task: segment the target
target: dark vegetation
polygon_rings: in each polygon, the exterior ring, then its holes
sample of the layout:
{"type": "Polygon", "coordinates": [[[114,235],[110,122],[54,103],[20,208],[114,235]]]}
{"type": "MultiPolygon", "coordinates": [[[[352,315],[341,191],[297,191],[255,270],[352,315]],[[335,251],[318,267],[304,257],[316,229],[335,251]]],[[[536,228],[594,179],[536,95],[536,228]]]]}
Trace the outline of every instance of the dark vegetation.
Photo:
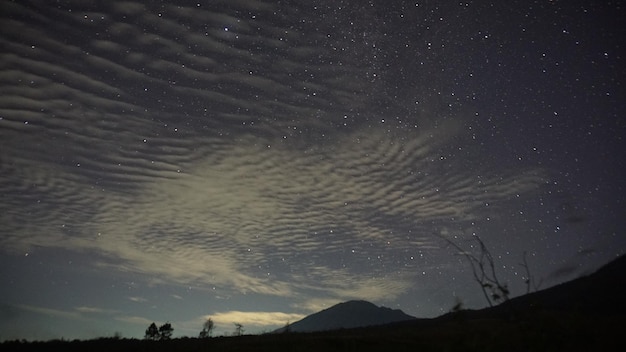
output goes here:
{"type": "Polygon", "coordinates": [[[207,319],[203,325],[203,328],[199,334],[199,338],[210,338],[214,329],[214,324],[213,320],[210,318],[208,319],[207,319]]]}
{"type": "Polygon", "coordinates": [[[247,335],[227,337],[166,339],[162,340],[105,338],[85,341],[5,342],[0,345],[1,351],[186,351],[375,351],[614,351],[623,349],[622,336],[626,319],[626,256],[622,256],[593,274],[544,290],[509,299],[498,305],[479,310],[458,310],[434,319],[417,319],[379,326],[306,333],[289,332],[259,335],[247,335]]]}
{"type": "Polygon", "coordinates": [[[148,340],[170,340],[174,329],[170,323],[166,323],[157,328],[156,324],[153,322],[148,328],[145,333],[144,338],[148,340]]]}
{"type": "MultiPolygon", "coordinates": [[[[468,247],[478,249],[474,251],[462,248],[460,244],[447,237],[438,234],[434,234],[443,239],[448,245],[456,250],[458,255],[463,256],[466,260],[471,268],[473,277],[482,291],[484,297],[490,307],[492,307],[499,303],[508,301],[510,294],[507,283],[501,281],[497,273],[495,259],[488,248],[480,237],[475,234],[472,238],[475,243],[468,247]]],[[[537,283],[531,272],[527,259],[527,253],[523,252],[523,262],[519,264],[524,270],[524,279],[527,289],[527,293],[537,291],[541,285],[541,281],[537,283]]],[[[462,303],[459,299],[451,311],[457,311],[462,309],[462,303]]]]}
{"type": "Polygon", "coordinates": [[[5,342],[0,347],[4,351],[89,351],[93,352],[128,351],[190,351],[273,351],[410,351],[612,351],[622,344],[620,336],[623,329],[623,317],[609,317],[591,320],[579,315],[564,316],[550,312],[515,321],[496,319],[457,319],[418,321],[396,325],[311,333],[291,333],[207,338],[180,338],[164,341],[108,338],[84,341],[5,342]]]}
{"type": "Polygon", "coordinates": [[[443,237],[448,244],[456,249],[460,255],[464,256],[467,260],[471,268],[474,279],[479,285],[486,300],[489,306],[492,307],[499,302],[508,300],[510,293],[506,283],[501,282],[497,275],[496,266],[493,256],[484,243],[477,235],[472,238],[478,243],[479,253],[475,254],[460,247],[460,245],[448,238],[443,237]]]}

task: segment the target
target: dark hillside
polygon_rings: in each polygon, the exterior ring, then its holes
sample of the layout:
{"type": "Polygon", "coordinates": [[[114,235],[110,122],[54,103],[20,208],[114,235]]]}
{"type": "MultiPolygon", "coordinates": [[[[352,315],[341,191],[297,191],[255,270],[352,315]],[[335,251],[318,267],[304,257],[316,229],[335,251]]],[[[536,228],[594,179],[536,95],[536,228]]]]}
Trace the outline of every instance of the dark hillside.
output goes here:
{"type": "Polygon", "coordinates": [[[521,315],[525,315],[535,312],[550,312],[595,317],[622,316],[626,315],[626,256],[622,256],[600,268],[595,273],[566,282],[547,289],[514,298],[498,306],[476,311],[465,311],[466,316],[491,318],[512,315],[511,318],[521,315]]]}

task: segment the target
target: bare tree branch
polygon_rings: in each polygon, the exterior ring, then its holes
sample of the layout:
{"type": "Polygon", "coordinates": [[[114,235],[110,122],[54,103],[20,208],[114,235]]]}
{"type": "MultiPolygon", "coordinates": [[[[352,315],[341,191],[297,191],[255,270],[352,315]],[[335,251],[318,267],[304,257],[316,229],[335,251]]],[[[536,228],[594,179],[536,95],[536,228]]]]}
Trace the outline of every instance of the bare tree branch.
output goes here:
{"type": "Polygon", "coordinates": [[[527,253],[525,250],[523,253],[523,263],[519,264],[521,266],[525,269],[525,283],[527,288],[527,292],[525,293],[529,293],[533,291],[538,291],[543,281],[544,280],[540,280],[537,284],[535,281],[533,276],[531,275],[530,268],[527,261],[527,253]]]}
{"type": "Polygon", "coordinates": [[[485,244],[479,236],[475,235],[473,237],[478,244],[479,248],[479,255],[465,250],[458,244],[449,238],[436,233],[436,235],[444,240],[458,251],[458,254],[464,256],[470,265],[474,279],[480,286],[487,303],[492,307],[500,301],[507,301],[509,298],[509,290],[506,284],[501,282],[497,275],[495,263],[493,256],[485,244]]]}

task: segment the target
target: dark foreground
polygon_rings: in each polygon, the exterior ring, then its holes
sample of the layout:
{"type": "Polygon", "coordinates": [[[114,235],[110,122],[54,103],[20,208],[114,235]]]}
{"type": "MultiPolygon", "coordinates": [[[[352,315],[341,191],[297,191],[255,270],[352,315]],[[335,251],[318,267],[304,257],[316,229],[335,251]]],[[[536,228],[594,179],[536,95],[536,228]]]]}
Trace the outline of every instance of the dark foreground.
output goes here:
{"type": "Polygon", "coordinates": [[[0,351],[74,351],[105,352],[118,351],[150,352],[241,351],[267,352],[295,351],[299,352],[314,351],[410,351],[414,352],[447,351],[625,351],[626,342],[626,256],[622,256],[590,275],[537,292],[514,298],[498,306],[474,311],[460,311],[432,319],[419,319],[375,327],[308,333],[287,333],[201,339],[183,338],[165,341],[152,341],[108,338],[84,341],[6,342],[0,344],[0,351]]]}
{"type": "Polygon", "coordinates": [[[620,315],[600,317],[591,317],[579,315],[563,316],[538,313],[523,319],[474,319],[458,315],[442,320],[418,320],[395,325],[377,327],[313,333],[288,333],[268,335],[211,338],[207,339],[185,338],[162,341],[150,341],[131,339],[102,339],[83,341],[5,342],[0,345],[1,351],[131,351],[256,351],[360,351],[569,351],[614,351],[626,344],[621,338],[626,334],[624,327],[625,317],[620,315]]]}

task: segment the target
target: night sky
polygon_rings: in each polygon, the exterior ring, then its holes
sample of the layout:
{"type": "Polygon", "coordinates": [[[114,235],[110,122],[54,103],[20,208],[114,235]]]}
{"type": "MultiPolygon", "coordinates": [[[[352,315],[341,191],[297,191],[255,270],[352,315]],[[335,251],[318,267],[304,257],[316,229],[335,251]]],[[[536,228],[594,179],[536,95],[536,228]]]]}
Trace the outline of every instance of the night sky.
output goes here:
{"type": "Polygon", "coordinates": [[[231,334],[237,321],[249,334],[269,331],[342,301],[360,298],[422,318],[446,314],[459,299],[470,309],[487,305],[466,261],[444,238],[476,252],[475,234],[481,238],[494,256],[501,281],[508,282],[513,297],[526,293],[526,274],[521,265],[525,251],[533,278],[544,288],[590,273],[626,251],[625,190],[626,110],[624,46],[626,13],[619,1],[304,1],[14,1],[0,1],[0,339],[92,338],[115,335],[142,338],[149,324],[171,322],[176,336],[197,336],[207,316],[216,321],[215,335],[231,334]]]}

